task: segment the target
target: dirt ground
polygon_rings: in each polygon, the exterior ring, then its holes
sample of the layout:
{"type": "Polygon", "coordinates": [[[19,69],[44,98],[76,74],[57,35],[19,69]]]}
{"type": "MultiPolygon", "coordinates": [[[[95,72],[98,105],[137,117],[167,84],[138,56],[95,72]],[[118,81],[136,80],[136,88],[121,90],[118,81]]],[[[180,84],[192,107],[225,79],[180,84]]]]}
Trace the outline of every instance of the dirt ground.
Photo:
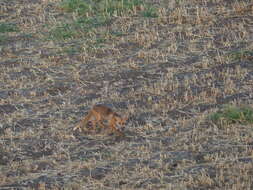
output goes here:
{"type": "Polygon", "coordinates": [[[253,1],[230,0],[170,0],[146,0],[154,6],[155,16],[149,13],[149,9],[139,6],[120,15],[115,15],[102,24],[93,22],[88,25],[72,24],[80,15],[67,11],[59,6],[61,0],[0,0],[0,7],[0,189],[8,190],[39,189],[59,189],[72,190],[85,189],[170,189],[177,190],[206,189],[249,190],[253,188],[253,124],[242,124],[218,125],[208,119],[210,114],[215,112],[227,104],[253,106],[253,1]],[[81,133],[73,131],[74,127],[94,104],[104,104],[121,114],[130,116],[122,138],[105,130],[98,129],[94,132],[87,129],[81,133]]]}

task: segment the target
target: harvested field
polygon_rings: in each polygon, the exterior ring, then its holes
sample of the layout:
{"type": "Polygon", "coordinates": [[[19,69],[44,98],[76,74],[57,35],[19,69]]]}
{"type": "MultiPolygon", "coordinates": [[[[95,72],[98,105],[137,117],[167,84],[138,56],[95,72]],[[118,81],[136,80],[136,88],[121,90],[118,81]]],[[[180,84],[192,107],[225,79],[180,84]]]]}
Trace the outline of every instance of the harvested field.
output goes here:
{"type": "Polygon", "coordinates": [[[249,190],[253,188],[253,27],[253,3],[249,0],[168,0],[124,0],[120,1],[116,0],[0,0],[0,7],[0,180],[0,189],[6,190],[41,189],[63,189],[67,190],[92,189],[166,189],[181,190],[206,189],[249,190]],[[72,131],[74,127],[94,104],[104,104],[121,114],[129,116],[123,137],[98,128],[94,133],[87,128],[84,132],[72,131]]]}

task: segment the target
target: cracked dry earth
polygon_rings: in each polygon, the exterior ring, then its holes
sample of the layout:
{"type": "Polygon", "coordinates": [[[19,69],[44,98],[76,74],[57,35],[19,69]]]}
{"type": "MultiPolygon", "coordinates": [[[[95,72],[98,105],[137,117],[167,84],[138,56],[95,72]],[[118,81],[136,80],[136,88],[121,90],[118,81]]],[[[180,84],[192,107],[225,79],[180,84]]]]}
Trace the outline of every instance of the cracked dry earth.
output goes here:
{"type": "Polygon", "coordinates": [[[219,126],[208,120],[208,116],[225,104],[253,105],[253,45],[252,1],[179,1],[157,1],[153,2],[159,13],[158,18],[146,18],[139,16],[115,17],[109,24],[95,29],[99,31],[113,31],[118,30],[124,34],[120,36],[107,35],[104,43],[97,47],[93,41],[97,36],[91,35],[89,39],[83,37],[60,41],[46,39],[47,33],[59,22],[70,19],[72,15],[63,12],[57,8],[59,1],[26,0],[14,1],[0,1],[0,13],[1,23],[16,23],[19,30],[5,34],[6,38],[0,42],[0,189],[181,189],[253,189],[253,125],[232,124],[227,126],[219,126]],[[130,116],[126,128],[124,138],[98,129],[94,134],[88,130],[81,133],[73,132],[73,128],[93,105],[101,102],[111,107],[116,111],[130,116]],[[79,50],[73,52],[65,51],[74,47],[79,50]]]}

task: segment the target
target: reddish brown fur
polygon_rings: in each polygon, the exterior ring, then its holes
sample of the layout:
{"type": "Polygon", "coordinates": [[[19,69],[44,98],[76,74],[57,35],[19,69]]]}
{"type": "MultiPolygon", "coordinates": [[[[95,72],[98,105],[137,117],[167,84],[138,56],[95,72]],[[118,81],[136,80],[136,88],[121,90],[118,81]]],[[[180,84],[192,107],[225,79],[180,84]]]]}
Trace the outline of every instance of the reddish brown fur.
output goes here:
{"type": "Polygon", "coordinates": [[[100,127],[104,128],[106,127],[103,123],[103,121],[108,121],[109,125],[108,126],[111,130],[121,134],[121,133],[116,127],[116,125],[124,125],[127,119],[126,117],[122,117],[110,108],[103,105],[95,105],[88,113],[88,115],[83,118],[79,124],[75,127],[74,126],[74,130],[79,129],[80,132],[81,130],[81,128],[87,124],[90,120],[92,122],[92,126],[94,130],[95,129],[97,123],[100,127]],[[94,120],[91,120],[92,119],[94,120]]]}

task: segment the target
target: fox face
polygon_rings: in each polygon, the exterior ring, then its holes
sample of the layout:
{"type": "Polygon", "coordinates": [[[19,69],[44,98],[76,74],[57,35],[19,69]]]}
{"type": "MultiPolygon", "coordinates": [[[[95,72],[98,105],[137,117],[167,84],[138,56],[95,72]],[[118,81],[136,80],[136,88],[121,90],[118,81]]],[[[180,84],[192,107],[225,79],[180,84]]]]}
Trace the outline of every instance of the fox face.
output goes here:
{"type": "Polygon", "coordinates": [[[119,116],[118,116],[114,119],[116,119],[116,124],[119,125],[123,126],[122,130],[123,128],[124,130],[126,122],[128,118],[127,117],[123,117],[123,118],[119,116]]]}
{"type": "Polygon", "coordinates": [[[127,118],[126,117],[122,118],[119,117],[117,120],[117,123],[120,125],[125,125],[127,120],[127,118]]]}

